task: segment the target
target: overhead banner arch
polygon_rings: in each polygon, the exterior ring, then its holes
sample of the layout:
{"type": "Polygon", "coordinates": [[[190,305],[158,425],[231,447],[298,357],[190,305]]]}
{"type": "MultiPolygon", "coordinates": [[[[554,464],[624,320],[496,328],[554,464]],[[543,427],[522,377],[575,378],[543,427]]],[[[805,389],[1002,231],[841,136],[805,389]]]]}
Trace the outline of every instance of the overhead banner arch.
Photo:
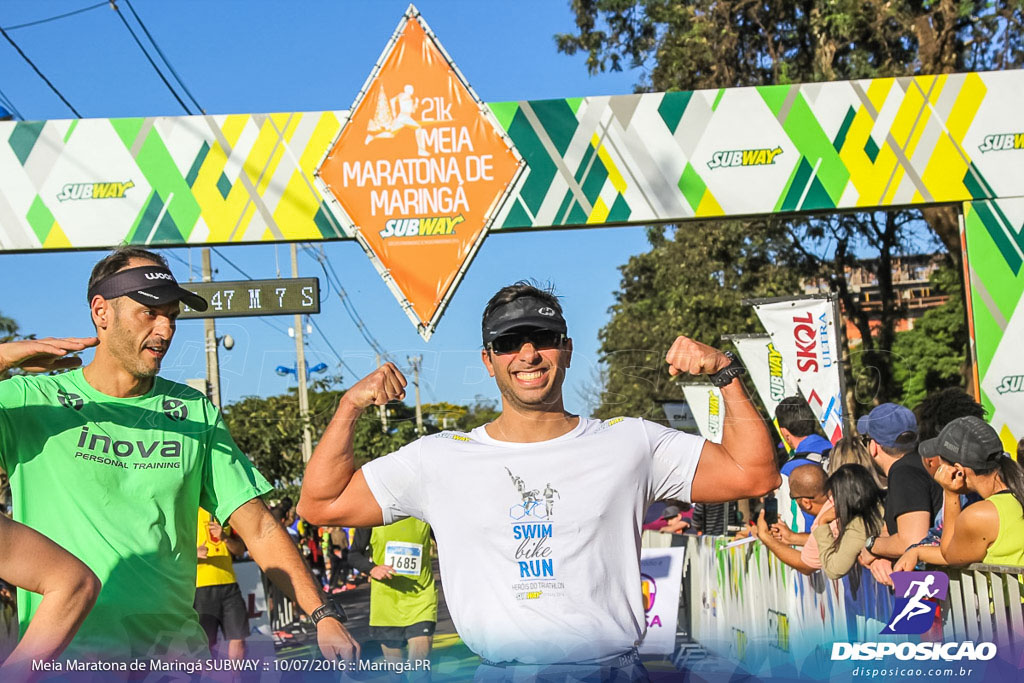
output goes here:
{"type": "Polygon", "coordinates": [[[972,316],[980,374],[1005,373],[982,381],[983,400],[997,415],[1024,415],[1021,390],[999,390],[1003,378],[1024,375],[1024,370],[996,353],[1016,309],[1022,246],[1024,182],[1024,70],[630,95],[482,103],[417,10],[409,7],[350,111],[0,122],[0,250],[97,249],[125,243],[160,247],[358,239],[424,339],[431,335],[482,241],[492,232],[680,222],[695,219],[838,210],[868,210],[948,204],[965,205],[966,244],[972,276],[972,316]]]}

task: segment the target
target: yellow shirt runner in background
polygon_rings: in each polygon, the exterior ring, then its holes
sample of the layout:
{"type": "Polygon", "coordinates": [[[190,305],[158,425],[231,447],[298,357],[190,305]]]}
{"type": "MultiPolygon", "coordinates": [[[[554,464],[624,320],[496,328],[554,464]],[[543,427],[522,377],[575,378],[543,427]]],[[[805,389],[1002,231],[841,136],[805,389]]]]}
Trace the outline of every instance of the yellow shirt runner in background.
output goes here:
{"type": "Polygon", "coordinates": [[[233,563],[231,555],[224,540],[223,535],[230,533],[230,528],[225,525],[222,537],[215,539],[211,536],[208,525],[213,519],[209,512],[200,507],[198,513],[197,545],[205,544],[208,550],[207,557],[198,559],[196,581],[196,586],[200,587],[231,584],[236,583],[236,578],[233,568],[233,563]]]}

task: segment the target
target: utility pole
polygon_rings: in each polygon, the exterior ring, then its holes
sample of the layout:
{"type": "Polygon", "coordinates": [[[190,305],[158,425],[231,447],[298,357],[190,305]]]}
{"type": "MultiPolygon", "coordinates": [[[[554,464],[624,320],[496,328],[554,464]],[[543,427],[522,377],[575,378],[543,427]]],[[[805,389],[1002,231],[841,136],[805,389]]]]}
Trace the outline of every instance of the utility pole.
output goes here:
{"type": "MultiPolygon", "coordinates": [[[[206,364],[207,395],[219,411],[221,405],[221,397],[219,375],[219,346],[216,333],[215,320],[211,317],[206,317],[204,321],[206,364]]],[[[202,248],[202,277],[204,282],[212,282],[212,273],[210,253],[210,248],[202,248]]]]}
{"type": "MultiPolygon", "coordinates": [[[[297,360],[296,371],[298,382],[299,411],[303,434],[302,447],[303,462],[308,464],[312,453],[312,440],[309,422],[309,406],[307,388],[307,377],[304,346],[302,314],[296,314],[294,324],[297,360]]],[[[292,277],[298,278],[297,253],[297,244],[291,243],[291,255],[292,277]]]]}
{"type": "Polygon", "coordinates": [[[413,381],[415,393],[415,406],[416,430],[418,435],[422,435],[424,431],[423,424],[421,403],[420,396],[420,386],[419,381],[420,365],[422,360],[422,356],[406,357],[412,367],[414,380],[413,381]]]}
{"type": "MultiPolygon", "coordinates": [[[[386,404],[379,406],[379,410],[382,429],[383,434],[388,434],[388,427],[387,408],[386,404]]],[[[380,354],[375,354],[376,366],[379,369],[381,365],[381,358],[380,354]]]]}

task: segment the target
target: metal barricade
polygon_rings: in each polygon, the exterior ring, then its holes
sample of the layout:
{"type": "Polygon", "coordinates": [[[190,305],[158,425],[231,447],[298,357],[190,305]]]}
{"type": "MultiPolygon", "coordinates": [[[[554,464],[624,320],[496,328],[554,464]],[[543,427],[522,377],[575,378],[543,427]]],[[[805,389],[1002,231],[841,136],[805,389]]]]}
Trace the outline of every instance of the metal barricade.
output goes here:
{"type": "Polygon", "coordinates": [[[264,587],[267,597],[270,627],[273,633],[286,631],[295,624],[302,612],[283,592],[264,575],[263,580],[264,587]]]}
{"type": "Polygon", "coordinates": [[[1008,649],[1018,661],[1024,656],[1024,604],[1022,598],[1024,579],[1024,568],[976,564],[960,569],[936,568],[947,572],[950,578],[949,595],[943,606],[943,635],[948,640],[968,640],[994,642],[1001,650],[1008,649]]]}
{"type": "MultiPolygon", "coordinates": [[[[921,636],[887,635],[880,633],[891,617],[895,601],[892,589],[875,581],[872,575],[857,564],[843,579],[830,580],[819,571],[806,576],[783,563],[758,542],[728,548],[729,537],[660,534],[648,531],[642,538],[646,547],[686,544],[683,581],[684,593],[688,597],[686,632],[697,643],[718,656],[732,660],[752,672],[777,672],[795,667],[803,675],[828,675],[828,648],[835,642],[847,643],[920,640],[921,636]]],[[[1023,568],[974,565],[959,569],[936,567],[950,576],[950,591],[941,608],[943,637],[948,641],[995,642],[1003,659],[1020,662],[1024,655],[1023,568]]]]}

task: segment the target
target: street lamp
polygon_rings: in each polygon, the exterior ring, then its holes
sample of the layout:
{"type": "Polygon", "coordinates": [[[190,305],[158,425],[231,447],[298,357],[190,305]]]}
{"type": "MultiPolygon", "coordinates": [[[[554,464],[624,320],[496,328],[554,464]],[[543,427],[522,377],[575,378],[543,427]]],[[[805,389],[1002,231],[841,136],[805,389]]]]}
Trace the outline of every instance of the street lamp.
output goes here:
{"type": "Polygon", "coordinates": [[[211,324],[206,327],[206,351],[208,396],[215,406],[219,409],[221,405],[220,377],[219,364],[219,348],[222,344],[225,349],[230,351],[234,346],[235,342],[232,336],[228,334],[217,336],[211,319],[207,319],[211,324]]]}
{"type": "MultiPolygon", "coordinates": [[[[291,367],[280,365],[275,368],[275,373],[280,376],[297,375],[297,364],[291,367]]],[[[327,364],[322,362],[310,367],[307,361],[305,365],[307,376],[311,373],[324,373],[328,368],[327,364]]]]}

